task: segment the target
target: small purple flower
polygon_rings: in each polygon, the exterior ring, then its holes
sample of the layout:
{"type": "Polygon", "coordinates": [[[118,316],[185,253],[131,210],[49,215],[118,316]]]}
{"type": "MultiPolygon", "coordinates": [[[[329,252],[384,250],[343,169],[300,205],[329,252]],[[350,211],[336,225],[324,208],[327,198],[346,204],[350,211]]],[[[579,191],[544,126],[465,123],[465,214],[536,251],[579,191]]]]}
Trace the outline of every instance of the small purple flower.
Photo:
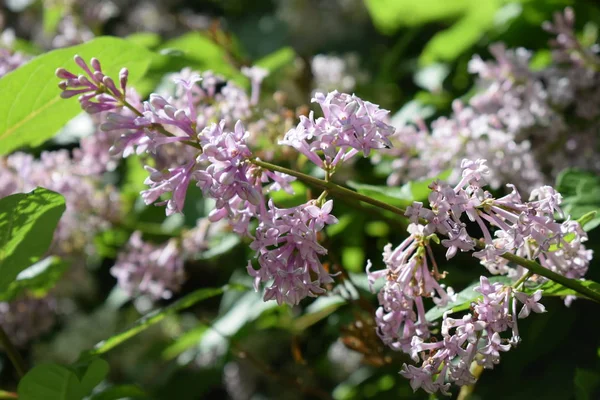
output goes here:
{"type": "Polygon", "coordinates": [[[538,290],[530,296],[524,293],[520,292],[515,292],[514,296],[524,305],[518,315],[519,318],[525,318],[529,315],[531,311],[538,313],[544,313],[546,310],[544,305],[539,302],[543,294],[542,290],[538,290]]]}

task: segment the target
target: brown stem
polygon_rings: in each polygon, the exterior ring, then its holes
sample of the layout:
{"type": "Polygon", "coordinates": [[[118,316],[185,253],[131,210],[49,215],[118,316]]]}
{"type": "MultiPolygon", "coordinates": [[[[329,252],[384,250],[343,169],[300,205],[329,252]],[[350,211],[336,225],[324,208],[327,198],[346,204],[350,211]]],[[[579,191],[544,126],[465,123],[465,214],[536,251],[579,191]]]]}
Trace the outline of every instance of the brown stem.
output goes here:
{"type": "Polygon", "coordinates": [[[19,377],[22,378],[26,374],[27,370],[26,364],[24,360],[19,352],[10,339],[0,324],[0,342],[8,356],[14,367],[19,377]]]}

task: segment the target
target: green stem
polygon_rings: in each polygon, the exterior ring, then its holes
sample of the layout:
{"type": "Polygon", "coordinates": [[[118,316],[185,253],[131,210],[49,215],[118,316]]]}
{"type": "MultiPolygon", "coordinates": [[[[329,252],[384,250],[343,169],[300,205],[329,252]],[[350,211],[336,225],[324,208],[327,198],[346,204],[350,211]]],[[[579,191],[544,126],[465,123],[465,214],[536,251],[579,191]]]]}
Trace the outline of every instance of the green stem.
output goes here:
{"type": "Polygon", "coordinates": [[[25,375],[27,370],[25,362],[21,355],[12,342],[2,327],[0,325],[0,342],[8,356],[20,378],[21,378],[25,375]]]}
{"type": "Polygon", "coordinates": [[[300,172],[295,171],[256,159],[253,159],[249,161],[256,165],[269,170],[284,173],[295,177],[307,183],[320,188],[325,189],[331,194],[336,194],[343,196],[347,196],[355,200],[370,204],[402,216],[404,217],[405,210],[364,195],[331,182],[325,181],[300,172]]]}
{"type": "MultiPolygon", "coordinates": [[[[405,218],[405,210],[401,208],[388,204],[364,195],[331,182],[325,181],[300,172],[294,171],[289,169],[256,159],[252,159],[249,161],[258,166],[269,170],[283,173],[295,177],[304,182],[317,187],[325,189],[332,195],[338,194],[344,198],[351,199],[369,204],[392,212],[405,218]]],[[[600,303],[600,294],[584,286],[577,280],[567,278],[546,268],[534,261],[526,259],[511,253],[506,253],[500,256],[506,259],[525,268],[531,272],[549,279],[575,291],[576,292],[596,301],[600,303]]],[[[486,243],[482,240],[475,240],[477,248],[484,248],[486,243]]]]}

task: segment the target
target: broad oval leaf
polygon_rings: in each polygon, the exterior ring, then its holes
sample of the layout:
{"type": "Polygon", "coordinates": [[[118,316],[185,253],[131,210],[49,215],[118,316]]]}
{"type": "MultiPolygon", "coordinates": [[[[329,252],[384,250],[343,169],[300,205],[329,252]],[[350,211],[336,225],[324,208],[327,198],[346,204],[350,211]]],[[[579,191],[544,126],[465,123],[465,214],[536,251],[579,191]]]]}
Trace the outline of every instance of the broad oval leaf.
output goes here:
{"type": "Polygon", "coordinates": [[[40,364],[36,366],[25,375],[18,384],[18,394],[20,400],[38,400],[42,399],[65,400],[80,400],[79,394],[77,377],[73,371],[61,365],[47,363],[49,364],[40,364]]]}
{"type": "Polygon", "coordinates": [[[94,388],[104,380],[107,375],[109,370],[109,366],[107,362],[98,358],[92,360],[88,363],[71,368],[56,364],[47,363],[38,365],[28,372],[19,383],[18,388],[19,399],[24,400],[40,400],[44,399],[61,400],[81,400],[90,395],[94,388]],[[81,380],[77,377],[80,371],[81,380]]]}
{"type": "Polygon", "coordinates": [[[31,192],[16,194],[0,199],[0,293],[4,293],[19,273],[39,260],[47,250],[51,243],[54,231],[66,207],[64,198],[59,194],[43,188],[37,188],[31,192]]]}
{"type": "Polygon", "coordinates": [[[131,81],[142,78],[150,63],[152,55],[147,49],[124,40],[112,37],[100,37],[87,43],[67,48],[52,51],[39,56],[0,79],[0,92],[6,101],[0,102],[0,154],[6,154],[24,146],[37,146],[56,134],[62,126],[81,111],[76,98],[65,100],[60,97],[59,80],[54,74],[57,68],[62,67],[75,71],[79,71],[73,60],[73,55],[78,54],[88,61],[94,56],[101,61],[103,70],[107,75],[118,77],[119,70],[123,67],[128,67],[131,81]]]}

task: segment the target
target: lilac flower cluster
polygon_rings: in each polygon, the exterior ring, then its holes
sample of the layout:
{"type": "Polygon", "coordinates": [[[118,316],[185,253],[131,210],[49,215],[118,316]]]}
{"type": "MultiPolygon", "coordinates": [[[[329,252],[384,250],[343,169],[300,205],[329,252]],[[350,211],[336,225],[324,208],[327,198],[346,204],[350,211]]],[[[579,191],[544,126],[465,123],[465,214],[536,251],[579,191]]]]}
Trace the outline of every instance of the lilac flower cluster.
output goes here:
{"type": "Polygon", "coordinates": [[[302,116],[297,127],[287,132],[280,144],[293,147],[316,165],[325,170],[332,170],[341,162],[346,161],[361,152],[367,157],[373,149],[388,148],[392,146],[389,137],[394,133],[395,129],[386,123],[385,119],[389,111],[381,109],[376,105],[351,95],[334,91],[327,94],[317,93],[312,101],[318,103],[322,110],[324,116],[315,120],[312,111],[308,117],[302,116]]]}
{"type": "Polygon", "coordinates": [[[436,240],[434,236],[427,235],[423,225],[411,224],[408,228],[409,236],[394,250],[389,243],[384,249],[383,258],[386,268],[375,272],[370,272],[371,264],[369,260],[367,267],[368,278],[371,285],[378,279],[385,278],[385,283],[378,296],[380,306],[376,312],[377,333],[384,343],[393,349],[409,353],[411,349],[413,336],[425,339],[430,337],[429,323],[425,316],[425,306],[422,298],[432,298],[437,305],[443,306],[451,300],[454,295],[452,288],[446,288],[437,282],[445,275],[439,272],[429,245],[430,240],[436,240]]]}
{"type": "Polygon", "coordinates": [[[150,295],[154,300],[170,298],[174,292],[178,292],[185,279],[184,268],[184,261],[176,239],[172,239],[161,245],[153,245],[142,240],[140,232],[134,232],[130,238],[125,250],[119,254],[115,264],[111,269],[111,273],[117,280],[119,285],[131,297],[142,293],[150,295]]]}
{"type": "Polygon", "coordinates": [[[393,185],[402,180],[435,176],[448,169],[454,171],[449,181],[455,183],[459,180],[459,166],[462,159],[486,158],[493,170],[488,182],[495,189],[510,181],[520,189],[528,191],[552,181],[557,174],[567,166],[600,171],[598,154],[597,121],[600,99],[600,61],[598,45],[584,45],[577,39],[573,29],[574,16],[569,8],[564,14],[557,14],[553,23],[545,23],[544,28],[558,36],[550,43],[555,49],[552,63],[543,69],[532,69],[531,64],[532,52],[522,48],[507,50],[503,44],[494,44],[489,49],[496,60],[485,62],[477,55],[469,62],[469,71],[478,75],[478,92],[466,105],[457,99],[452,105],[452,116],[439,118],[432,123],[430,130],[421,120],[415,125],[402,126],[392,138],[396,148],[391,152],[396,156],[392,163],[394,172],[388,182],[393,185]]]}
{"type": "Polygon", "coordinates": [[[282,209],[275,207],[272,201],[269,202],[269,210],[262,216],[250,248],[256,251],[256,255],[261,268],[255,271],[250,260],[247,269],[249,274],[253,277],[256,291],[261,282],[266,283],[272,280],[271,285],[265,290],[264,301],[275,299],[279,305],[284,303],[295,305],[308,296],[314,297],[325,292],[321,285],[332,283],[333,279],[320,262],[319,256],[327,254],[327,250],[318,243],[317,236],[324,226],[337,223],[337,218],[330,214],[333,206],[333,201],[329,200],[320,207],[314,202],[288,209],[282,209]],[[315,281],[311,276],[316,276],[315,281]]]}
{"type": "Polygon", "coordinates": [[[484,190],[485,178],[489,171],[485,160],[480,159],[473,161],[464,159],[461,165],[463,169],[461,181],[454,187],[436,180],[430,187],[432,191],[429,196],[430,210],[417,202],[407,209],[406,215],[414,222],[421,218],[427,221],[425,228],[426,233],[439,233],[448,237],[441,242],[448,250],[446,255],[448,259],[454,256],[458,250],[465,251],[473,250],[476,244],[467,232],[466,225],[461,219],[464,213],[470,221],[476,223],[482,232],[485,244],[483,249],[473,253],[491,273],[517,276],[518,272],[508,267],[506,260],[499,257],[505,253],[510,252],[526,258],[539,261],[541,265],[553,271],[571,278],[582,278],[586,273],[592,253],[582,243],[587,240],[587,236],[577,222],[568,220],[562,223],[555,222],[554,213],[562,214],[560,207],[562,196],[551,187],[543,186],[533,191],[529,202],[523,202],[520,195],[514,185],[507,185],[512,190],[508,195],[495,199],[490,192],[484,190]],[[493,236],[488,226],[496,228],[493,236]]]}
{"type": "Polygon", "coordinates": [[[409,380],[413,390],[421,388],[430,394],[439,391],[446,396],[451,383],[461,386],[474,384],[476,379],[469,370],[473,362],[491,370],[500,360],[500,352],[506,352],[520,342],[517,319],[527,317],[531,311],[538,313],[544,312],[545,308],[539,301],[541,297],[541,290],[529,295],[498,283],[492,283],[482,275],[479,286],[474,289],[482,295],[472,305],[472,312],[457,319],[451,318],[445,313],[441,328],[442,340],[428,341],[417,335],[413,336],[410,345],[410,354],[415,362],[423,361],[420,367],[404,364],[400,373],[409,380]],[[502,337],[503,333],[510,329],[512,333],[510,338],[502,337]],[[517,300],[523,304],[517,315],[517,300]]]}
{"type": "MultiPolygon", "coordinates": [[[[208,219],[213,222],[226,218],[236,233],[254,238],[262,269],[251,274],[258,278],[257,283],[275,278],[275,283],[267,291],[264,298],[296,304],[304,297],[324,292],[319,285],[332,281],[317,257],[326,251],[318,243],[317,234],[326,224],[335,223],[336,219],[329,214],[333,205],[329,202],[320,209],[313,202],[288,210],[275,209],[271,202],[267,211],[265,193],[278,190],[292,191],[290,184],[292,177],[260,168],[252,162],[252,155],[247,142],[249,135],[241,121],[237,121],[232,130],[226,119],[207,125],[206,113],[199,113],[197,102],[212,91],[211,83],[199,89],[198,83],[204,81],[200,75],[188,73],[185,79],[178,77],[176,82],[181,93],[178,99],[154,94],[138,109],[127,100],[126,81],[127,73],[122,71],[120,88],[116,88],[111,79],[103,75],[99,61],[92,58],[91,69],[78,56],[74,60],[88,75],[76,75],[63,69],[57,70],[57,76],[63,80],[59,86],[63,91],[63,98],[78,95],[83,109],[91,113],[107,112],[102,128],[106,131],[125,130],[112,153],[127,155],[135,151],[156,154],[163,149],[182,145],[186,150],[179,153],[179,157],[170,161],[177,161],[166,168],[145,167],[151,175],[145,181],[149,188],[141,193],[146,204],[166,205],[167,215],[183,211],[188,186],[194,181],[206,197],[216,200],[215,207],[208,219]],[[254,217],[260,222],[256,239],[250,232],[249,225],[254,217]],[[123,107],[130,109],[132,114],[114,113],[123,107]],[[160,201],[163,195],[170,193],[170,198],[160,201]],[[310,274],[317,274],[317,280],[313,282],[310,274]],[[276,241],[258,245],[267,239],[276,241]],[[259,237],[261,229],[265,230],[264,237],[259,237]],[[276,250],[267,247],[279,245],[276,250]]],[[[334,130],[345,129],[344,143],[340,143],[340,137],[333,137],[329,146],[333,151],[338,144],[344,153],[353,146],[367,153],[389,134],[391,128],[380,121],[386,112],[353,96],[335,93],[318,98],[326,114],[320,126],[336,136],[334,130]],[[353,134],[358,140],[351,140],[353,134]]],[[[114,274],[124,271],[122,281],[136,282],[135,276],[125,268],[117,267],[114,274]]],[[[259,71],[250,74],[258,82],[262,76],[259,71]]]]}
{"type": "Polygon", "coordinates": [[[47,296],[43,298],[38,298],[27,296],[22,296],[10,302],[0,302],[0,325],[13,343],[17,346],[25,346],[32,340],[48,332],[55,323],[56,301],[53,296],[47,296]]]}
{"type": "MultiPolygon", "coordinates": [[[[516,290],[531,277],[524,270],[510,267],[501,256],[506,253],[513,253],[538,262],[548,269],[571,278],[579,279],[585,275],[592,253],[583,246],[587,236],[576,221],[555,222],[554,214],[563,215],[560,208],[561,196],[552,187],[544,186],[533,191],[530,201],[524,203],[514,185],[509,185],[512,193],[497,199],[483,189],[490,172],[484,159],[473,161],[464,159],[461,165],[463,169],[460,180],[455,186],[436,181],[430,185],[429,208],[418,202],[407,208],[405,215],[410,219],[409,237],[393,251],[391,245],[386,246],[383,256],[386,269],[372,273],[370,262],[367,267],[370,283],[384,277],[385,283],[378,296],[380,305],[376,315],[379,336],[390,348],[410,354],[415,362],[423,361],[421,366],[404,365],[401,374],[411,380],[412,389],[422,388],[429,393],[438,391],[448,395],[449,384],[470,385],[477,379],[470,372],[470,365],[474,362],[490,369],[499,362],[500,352],[507,351],[520,341],[516,318],[526,318],[532,312],[545,312],[544,306],[538,303],[542,295],[541,289],[531,294],[516,290]],[[434,339],[430,327],[434,324],[426,318],[423,298],[429,297],[440,307],[452,300],[453,291],[439,282],[445,276],[439,272],[429,245],[430,240],[438,241],[438,235],[447,236],[441,242],[447,249],[446,258],[454,257],[458,250],[473,251],[480,245],[467,232],[467,220],[477,225],[482,233],[485,247],[473,253],[492,274],[506,274],[517,282],[511,287],[497,282],[491,283],[484,275],[475,289],[482,296],[471,305],[471,312],[458,319],[449,317],[450,312],[445,313],[441,326],[441,340],[434,339]],[[509,329],[513,331],[510,338],[501,336],[509,329]],[[524,305],[517,314],[517,301],[524,305]]],[[[538,283],[544,280],[540,277],[533,276],[538,283]]]]}
{"type": "Polygon", "coordinates": [[[11,30],[6,30],[0,33],[0,78],[17,68],[29,60],[30,58],[20,52],[11,50],[15,39],[14,32],[11,30]]]}

